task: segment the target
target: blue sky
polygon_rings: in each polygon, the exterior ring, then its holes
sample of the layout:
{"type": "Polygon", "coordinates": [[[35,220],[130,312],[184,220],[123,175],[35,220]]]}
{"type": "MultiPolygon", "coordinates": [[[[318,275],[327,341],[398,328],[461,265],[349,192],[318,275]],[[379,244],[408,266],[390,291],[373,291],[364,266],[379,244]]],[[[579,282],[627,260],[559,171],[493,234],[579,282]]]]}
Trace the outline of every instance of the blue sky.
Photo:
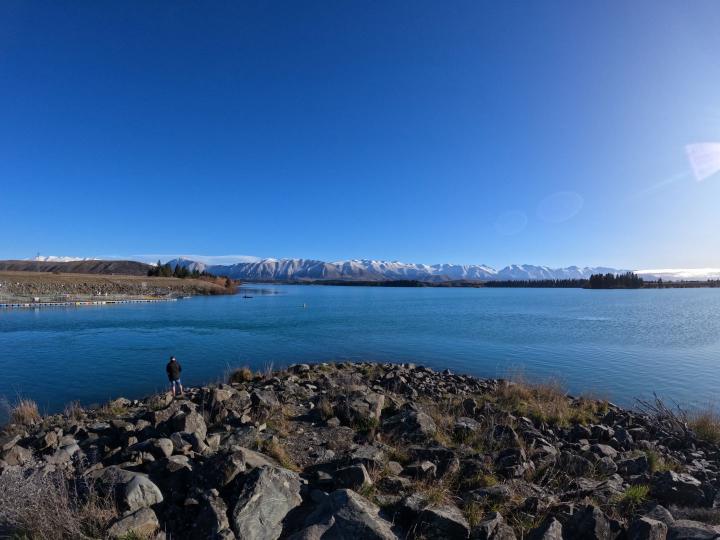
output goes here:
{"type": "Polygon", "coordinates": [[[396,259],[415,262],[512,263],[606,265],[636,268],[720,266],[720,174],[697,181],[685,154],[688,144],[720,141],[720,5],[716,2],[423,2],[41,2],[7,0],[0,9],[0,258],[23,258],[35,255],[242,254],[279,257],[396,259]]]}

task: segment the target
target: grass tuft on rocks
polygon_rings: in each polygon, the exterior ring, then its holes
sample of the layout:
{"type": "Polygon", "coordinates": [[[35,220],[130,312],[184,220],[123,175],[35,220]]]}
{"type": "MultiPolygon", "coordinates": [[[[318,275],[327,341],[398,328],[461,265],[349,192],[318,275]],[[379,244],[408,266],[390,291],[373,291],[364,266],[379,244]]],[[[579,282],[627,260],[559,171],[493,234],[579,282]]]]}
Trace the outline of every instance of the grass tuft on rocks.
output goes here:
{"type": "Polygon", "coordinates": [[[292,471],[297,471],[300,469],[290,456],[284,446],[278,441],[272,439],[264,441],[261,446],[261,451],[274,459],[283,467],[292,471]]]}
{"type": "Polygon", "coordinates": [[[596,421],[598,416],[607,413],[607,402],[591,399],[571,399],[560,382],[554,379],[538,383],[529,383],[519,376],[510,381],[507,381],[498,388],[496,395],[497,404],[503,409],[528,417],[535,421],[555,426],[564,427],[577,423],[590,423],[596,421]]]}
{"type": "Polygon", "coordinates": [[[63,415],[69,420],[74,421],[78,421],[82,419],[84,413],[84,409],[78,401],[72,401],[65,406],[63,411],[63,415]]]}
{"type": "Polygon", "coordinates": [[[103,538],[109,525],[118,515],[114,501],[110,495],[104,495],[91,484],[81,494],[71,481],[67,481],[58,474],[44,474],[40,472],[25,473],[13,470],[6,470],[0,477],[0,530],[4,527],[14,532],[14,537],[42,540],[59,540],[67,538],[103,538]]]}
{"type": "Polygon", "coordinates": [[[714,444],[720,444],[720,412],[713,406],[709,406],[702,410],[691,412],[688,421],[688,426],[692,429],[699,439],[714,444]]]}
{"type": "Polygon", "coordinates": [[[630,485],[622,494],[619,494],[614,501],[623,511],[629,514],[634,514],[641,506],[644,502],[648,500],[650,490],[648,485],[644,484],[630,485]]]}
{"type": "Polygon", "coordinates": [[[255,375],[251,369],[247,366],[243,366],[243,367],[233,370],[228,377],[229,383],[239,383],[250,382],[255,379],[255,375]]]}
{"type": "Polygon", "coordinates": [[[15,405],[11,407],[10,414],[10,418],[13,423],[27,426],[32,425],[39,421],[41,417],[39,411],[37,403],[30,399],[20,398],[15,405]]]}

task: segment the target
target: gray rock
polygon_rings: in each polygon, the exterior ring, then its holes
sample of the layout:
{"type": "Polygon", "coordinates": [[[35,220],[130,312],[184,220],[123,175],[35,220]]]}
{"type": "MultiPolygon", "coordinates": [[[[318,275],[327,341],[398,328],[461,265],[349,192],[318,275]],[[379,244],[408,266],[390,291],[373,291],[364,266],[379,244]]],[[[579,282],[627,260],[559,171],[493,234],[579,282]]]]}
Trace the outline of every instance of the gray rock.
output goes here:
{"type": "Polygon", "coordinates": [[[392,493],[402,493],[412,489],[413,485],[412,481],[409,479],[401,476],[391,475],[381,478],[378,482],[378,486],[384,491],[392,493]]]}
{"type": "Polygon", "coordinates": [[[159,503],[163,502],[164,498],[159,488],[150,479],[143,475],[137,474],[124,486],[124,505],[129,511],[133,512],[142,508],[147,508],[159,503]]]}
{"type": "Polygon", "coordinates": [[[617,463],[619,473],[625,475],[636,475],[646,473],[649,469],[649,462],[646,455],[642,455],[637,457],[620,460],[617,463]]]}
{"type": "Polygon", "coordinates": [[[363,464],[353,465],[337,470],[335,474],[339,487],[358,490],[364,486],[369,486],[373,484],[373,482],[363,464]]]}
{"type": "Polygon", "coordinates": [[[154,511],[149,508],[140,508],[134,512],[118,520],[108,529],[107,533],[108,537],[117,539],[129,537],[134,534],[133,537],[148,538],[158,530],[160,525],[157,517],[154,511]]]}
{"type": "Polygon", "coordinates": [[[280,407],[280,403],[274,391],[270,390],[254,390],[250,396],[252,405],[256,408],[267,410],[273,410],[280,407]]]}
{"type": "Polygon", "coordinates": [[[571,538],[579,538],[591,540],[613,540],[622,534],[622,528],[618,522],[609,518],[597,507],[593,505],[586,505],[585,507],[581,507],[571,515],[569,520],[563,526],[563,534],[571,538]]]}
{"type": "Polygon", "coordinates": [[[416,479],[428,479],[435,478],[437,471],[436,465],[429,461],[425,460],[415,462],[406,466],[403,472],[407,475],[416,479]]]}
{"type": "Polygon", "coordinates": [[[198,413],[193,411],[188,413],[180,412],[173,417],[172,422],[174,431],[190,433],[196,434],[199,438],[204,440],[207,434],[207,426],[202,416],[198,413]]]}
{"type": "Polygon", "coordinates": [[[461,437],[469,437],[480,429],[480,425],[475,419],[467,417],[458,417],[454,424],[454,432],[456,436],[461,437]]]}
{"type": "Polygon", "coordinates": [[[229,453],[220,453],[213,456],[207,460],[203,466],[202,471],[203,480],[205,485],[211,488],[221,488],[227,485],[235,479],[239,473],[245,472],[247,468],[245,460],[245,454],[240,451],[229,453]]]}
{"type": "Polygon", "coordinates": [[[486,519],[479,524],[472,530],[470,538],[474,540],[517,540],[512,528],[506,524],[504,519],[500,513],[496,512],[491,512],[486,519]]]}
{"type": "Polygon", "coordinates": [[[13,435],[9,434],[7,435],[0,436],[0,451],[4,452],[9,450],[19,442],[23,438],[18,434],[13,435]]]}
{"type": "Polygon", "coordinates": [[[479,502],[484,502],[501,503],[509,501],[513,495],[511,488],[506,483],[502,483],[493,486],[481,488],[471,491],[468,495],[469,499],[479,502]]]}
{"type": "Polygon", "coordinates": [[[133,445],[129,448],[131,451],[146,452],[152,454],[155,458],[160,459],[172,455],[174,449],[174,445],[172,440],[168,438],[163,438],[157,439],[151,438],[133,445]]]}
{"type": "Polygon", "coordinates": [[[705,499],[705,495],[702,489],[702,484],[700,481],[688,474],[675,473],[674,471],[666,471],[661,473],[656,473],[653,477],[651,487],[651,493],[658,501],[688,506],[699,506],[703,505],[705,499]]]}
{"type": "Polygon", "coordinates": [[[612,447],[605,444],[594,444],[590,447],[590,451],[592,452],[601,458],[604,457],[608,457],[614,459],[617,457],[617,451],[612,447]]]}
{"type": "Polygon", "coordinates": [[[437,431],[437,426],[431,417],[424,412],[407,409],[398,414],[386,419],[383,425],[384,429],[405,437],[412,440],[425,440],[433,438],[437,431]]]}
{"type": "Polygon", "coordinates": [[[469,525],[462,513],[456,506],[448,504],[441,505],[431,505],[424,508],[419,514],[416,525],[416,531],[428,538],[441,538],[451,540],[468,538],[470,531],[469,525]]]}
{"type": "Polygon", "coordinates": [[[539,527],[530,532],[529,540],[563,540],[562,527],[561,523],[556,518],[552,518],[544,523],[539,527]]]}
{"type": "Polygon", "coordinates": [[[470,417],[474,416],[478,408],[478,405],[476,400],[472,398],[467,398],[462,402],[463,409],[466,415],[470,417]]]}
{"type": "Polygon", "coordinates": [[[194,521],[193,528],[190,533],[191,540],[203,540],[207,539],[220,540],[230,540],[235,538],[235,535],[231,529],[227,513],[227,506],[224,501],[220,496],[217,490],[214,489],[204,492],[200,498],[200,510],[197,517],[194,521]]]}
{"type": "Polygon", "coordinates": [[[302,501],[300,494],[300,480],[297,474],[286,469],[275,467],[262,466],[252,470],[247,476],[232,512],[232,527],[238,539],[247,540],[274,540],[280,537],[282,530],[282,521],[290,510],[300,505],[302,501]]]}
{"type": "Polygon", "coordinates": [[[32,461],[33,455],[31,451],[17,444],[12,446],[2,454],[2,459],[10,466],[17,465],[21,466],[32,461]]]}
{"type": "Polygon", "coordinates": [[[359,463],[363,464],[367,467],[383,467],[385,460],[385,454],[383,450],[375,446],[369,445],[364,445],[359,447],[351,453],[350,458],[353,463],[359,463]]]}
{"type": "Polygon", "coordinates": [[[591,472],[593,465],[589,460],[581,456],[563,451],[560,456],[560,463],[564,471],[576,476],[586,476],[591,472]]]}
{"type": "Polygon", "coordinates": [[[642,517],[633,521],[628,529],[627,540],[665,540],[667,535],[668,527],[665,523],[646,517],[642,517]]]}
{"type": "Polygon", "coordinates": [[[675,520],[671,513],[664,507],[660,505],[655,505],[651,510],[646,513],[644,517],[663,522],[668,526],[672,524],[675,520]]]}
{"type": "Polygon", "coordinates": [[[318,539],[329,540],[333,539],[372,540],[400,540],[398,536],[392,531],[391,523],[380,517],[378,507],[351,490],[344,489],[332,492],[306,519],[304,529],[290,538],[294,540],[314,540],[318,539]]]}
{"type": "Polygon", "coordinates": [[[598,474],[605,476],[610,476],[616,473],[618,469],[617,465],[612,458],[608,457],[604,457],[595,462],[595,469],[598,474]]]}
{"type": "Polygon", "coordinates": [[[699,522],[688,520],[676,520],[673,524],[669,526],[668,531],[667,540],[715,540],[720,537],[720,531],[714,526],[699,522]]]}
{"type": "Polygon", "coordinates": [[[399,462],[395,461],[388,461],[386,465],[387,470],[392,474],[397,475],[401,474],[403,469],[403,467],[399,462]]]}

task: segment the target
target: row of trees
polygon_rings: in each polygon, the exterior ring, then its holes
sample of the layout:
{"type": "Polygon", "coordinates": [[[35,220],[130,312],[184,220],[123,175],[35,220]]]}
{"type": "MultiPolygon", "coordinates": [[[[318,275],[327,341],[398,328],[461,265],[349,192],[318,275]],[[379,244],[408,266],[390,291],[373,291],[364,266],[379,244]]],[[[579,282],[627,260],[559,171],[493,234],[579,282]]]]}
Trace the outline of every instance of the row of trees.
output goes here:
{"type": "Polygon", "coordinates": [[[627,272],[623,274],[615,274],[611,273],[601,274],[595,274],[591,275],[588,281],[588,288],[593,289],[635,289],[644,287],[644,279],[632,272],[627,272]]]}
{"type": "Polygon", "coordinates": [[[183,279],[186,278],[198,278],[202,276],[209,277],[214,277],[213,275],[205,271],[201,272],[199,270],[195,269],[191,271],[181,265],[177,265],[173,268],[169,263],[163,264],[159,260],[157,265],[149,269],[147,275],[151,277],[174,277],[183,279]]]}
{"type": "Polygon", "coordinates": [[[543,279],[541,280],[511,280],[489,281],[484,284],[485,287],[514,288],[583,288],[588,286],[588,279],[543,279]]]}

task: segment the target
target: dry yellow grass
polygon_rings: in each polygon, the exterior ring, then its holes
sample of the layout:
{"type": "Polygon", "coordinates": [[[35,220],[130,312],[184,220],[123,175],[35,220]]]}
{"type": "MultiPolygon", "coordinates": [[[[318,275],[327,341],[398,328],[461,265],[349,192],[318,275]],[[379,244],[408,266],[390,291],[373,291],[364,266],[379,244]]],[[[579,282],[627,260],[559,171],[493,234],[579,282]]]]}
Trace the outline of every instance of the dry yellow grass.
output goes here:
{"type": "Polygon", "coordinates": [[[252,370],[248,366],[244,366],[231,372],[228,378],[230,383],[236,383],[249,382],[254,380],[255,376],[252,370]]]}
{"type": "Polygon", "coordinates": [[[283,445],[277,441],[269,440],[262,443],[262,452],[268,455],[274,459],[283,467],[290,470],[295,471],[299,470],[299,468],[289,455],[283,445]]]}
{"type": "Polygon", "coordinates": [[[603,414],[607,411],[607,402],[589,399],[572,400],[568,396],[560,381],[550,380],[539,383],[528,383],[520,378],[501,385],[496,394],[497,404],[503,408],[512,412],[527,416],[535,421],[560,426],[567,426],[574,423],[589,423],[595,421],[598,415],[603,414]]]}
{"type": "Polygon", "coordinates": [[[711,405],[704,409],[689,413],[688,423],[689,427],[693,430],[699,439],[715,444],[720,443],[720,414],[715,406],[711,405]]]}
{"type": "Polygon", "coordinates": [[[40,416],[37,404],[33,400],[20,398],[10,411],[10,417],[12,422],[16,424],[27,425],[31,425],[40,420],[40,416]]]}

